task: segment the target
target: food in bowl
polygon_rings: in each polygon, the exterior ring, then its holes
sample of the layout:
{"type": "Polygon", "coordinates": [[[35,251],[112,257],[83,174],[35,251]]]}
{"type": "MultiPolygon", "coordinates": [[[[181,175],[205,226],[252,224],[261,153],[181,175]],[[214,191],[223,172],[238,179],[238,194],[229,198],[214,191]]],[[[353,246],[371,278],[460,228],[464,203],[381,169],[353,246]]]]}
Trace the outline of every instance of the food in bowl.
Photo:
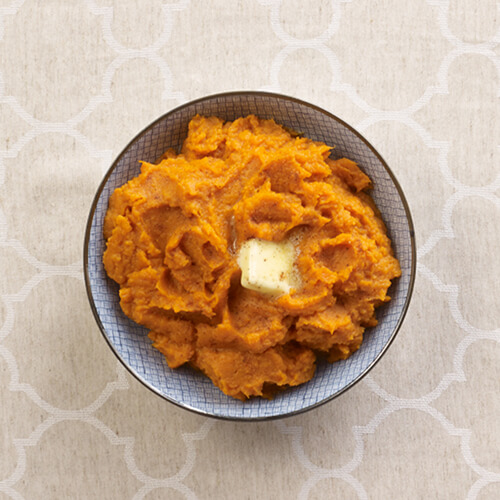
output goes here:
{"type": "Polygon", "coordinates": [[[120,285],[120,305],[127,316],[150,330],[149,336],[172,369],[188,363],[208,376],[225,394],[243,400],[255,396],[272,397],[278,390],[306,382],[313,377],[318,357],[332,362],[347,358],[360,347],[365,329],[377,324],[374,308],[388,301],[387,289],[401,273],[379,212],[368,193],[372,181],[350,159],[330,159],[331,146],[297,135],[271,120],[264,120],[252,115],[229,121],[197,115],[192,119],[180,155],[170,149],[155,164],[143,162],[140,174],[113,192],[103,226],[107,245],[103,259],[107,274],[120,285]]]}

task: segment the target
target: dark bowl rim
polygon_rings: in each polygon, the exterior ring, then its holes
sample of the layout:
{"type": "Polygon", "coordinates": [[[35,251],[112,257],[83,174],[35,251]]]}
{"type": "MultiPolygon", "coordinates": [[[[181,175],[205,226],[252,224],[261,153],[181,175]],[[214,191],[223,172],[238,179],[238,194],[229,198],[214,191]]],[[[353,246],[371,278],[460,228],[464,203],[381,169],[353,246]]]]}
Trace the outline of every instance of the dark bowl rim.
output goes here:
{"type": "Polygon", "coordinates": [[[316,105],[295,97],[279,93],[266,91],[241,90],[222,92],[204,96],[184,103],[168,111],[153,121],[131,139],[114,160],[100,183],[92,202],[87,221],[84,240],[83,264],[85,287],[92,312],[102,335],[110,348],[117,358],[133,377],[154,393],[172,404],[196,414],[220,420],[233,421],[258,422],[281,419],[298,415],[319,407],[338,397],[356,384],[368,374],[383,356],[394,340],[401,327],[407,312],[412,297],[416,274],[416,262],[417,258],[414,226],[409,205],[399,182],[385,160],[364,136],[343,120],[326,110],[316,105]],[[230,97],[231,96],[244,96],[269,97],[302,105],[310,108],[325,115],[334,120],[354,134],[369,148],[386,170],[397,190],[403,205],[409,229],[411,245],[411,264],[407,295],[398,321],[389,339],[377,356],[361,374],[336,393],[315,403],[300,409],[281,414],[250,417],[227,416],[210,413],[180,402],[162,393],[156,388],[132,369],[122,357],[108,337],[97,310],[91,288],[88,264],[88,249],[92,224],[99,199],[109,178],[121,159],[130,147],[135,142],[157,124],[171,115],[187,107],[192,106],[207,100],[230,97]]]}

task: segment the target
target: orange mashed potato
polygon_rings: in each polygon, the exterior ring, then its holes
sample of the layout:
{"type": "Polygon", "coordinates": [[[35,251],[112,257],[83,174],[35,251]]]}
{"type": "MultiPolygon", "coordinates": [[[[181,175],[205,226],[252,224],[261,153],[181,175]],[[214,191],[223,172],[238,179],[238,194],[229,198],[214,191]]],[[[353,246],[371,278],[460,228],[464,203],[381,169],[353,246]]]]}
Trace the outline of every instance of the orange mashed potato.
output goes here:
{"type": "Polygon", "coordinates": [[[154,347],[163,353],[170,367],[175,368],[187,363],[205,374],[227,395],[243,400],[253,396],[271,397],[279,389],[304,383],[313,377],[317,358],[322,356],[331,362],[348,357],[361,346],[364,328],[376,325],[375,308],[388,300],[387,291],[391,283],[401,272],[384,225],[372,200],[365,192],[371,185],[370,179],[350,159],[331,160],[329,146],[293,134],[272,120],[263,120],[251,115],[228,123],[216,117],[194,116],[180,154],[168,150],[156,164],[143,163],[140,175],[116,190],[111,197],[103,228],[107,244],[103,262],[108,275],[120,285],[121,308],[128,317],[148,328],[154,347]],[[294,266],[302,284],[288,293],[273,297],[240,286],[241,271],[237,263],[238,249],[251,237],[277,242],[288,240],[294,243],[296,251],[294,266]]]}

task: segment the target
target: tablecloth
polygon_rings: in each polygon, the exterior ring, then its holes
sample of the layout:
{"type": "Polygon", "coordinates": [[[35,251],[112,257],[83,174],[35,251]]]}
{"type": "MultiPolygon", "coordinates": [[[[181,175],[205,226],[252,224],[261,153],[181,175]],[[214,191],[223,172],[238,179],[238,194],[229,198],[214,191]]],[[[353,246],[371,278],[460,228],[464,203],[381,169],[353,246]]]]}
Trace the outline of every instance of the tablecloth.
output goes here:
{"type": "Polygon", "coordinates": [[[494,0],[285,0],[145,1],[135,0],[1,0],[0,13],[0,499],[425,499],[500,499],[500,177],[499,160],[500,4],[494,0]],[[287,419],[256,423],[217,421],[177,408],[146,389],[122,367],[102,338],[87,301],[82,272],[83,236],[92,198],[106,170],[128,141],[156,117],[188,100],[222,91],[246,89],[275,91],[312,102],[337,115],[365,135],[387,161],[407,196],[416,228],[418,263],[414,294],[404,325],[385,356],[363,380],[337,399],[314,410],[287,419]]]}

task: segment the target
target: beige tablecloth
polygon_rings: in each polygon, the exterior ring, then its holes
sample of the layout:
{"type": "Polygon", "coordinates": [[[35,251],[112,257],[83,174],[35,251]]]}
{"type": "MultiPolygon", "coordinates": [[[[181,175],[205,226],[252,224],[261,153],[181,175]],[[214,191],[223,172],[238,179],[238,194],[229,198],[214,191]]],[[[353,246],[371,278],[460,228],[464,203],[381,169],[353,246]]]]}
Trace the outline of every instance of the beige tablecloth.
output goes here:
{"type": "Polygon", "coordinates": [[[0,499],[425,499],[500,499],[500,299],[498,250],[500,245],[499,3],[493,0],[330,0],[167,1],[113,0],[64,1],[1,0],[0,15],[0,499]],[[418,249],[418,272],[413,299],[404,326],[386,355],[364,380],[333,402],[294,418],[257,424],[216,421],[179,409],[149,392],[120,365],[101,336],[88,305],[82,274],[82,247],[86,218],[97,186],[116,155],[136,133],[161,114],[190,99],[230,89],[272,90],[308,100],[339,116],[363,133],[386,159],[404,188],[414,217],[418,249]]]}

